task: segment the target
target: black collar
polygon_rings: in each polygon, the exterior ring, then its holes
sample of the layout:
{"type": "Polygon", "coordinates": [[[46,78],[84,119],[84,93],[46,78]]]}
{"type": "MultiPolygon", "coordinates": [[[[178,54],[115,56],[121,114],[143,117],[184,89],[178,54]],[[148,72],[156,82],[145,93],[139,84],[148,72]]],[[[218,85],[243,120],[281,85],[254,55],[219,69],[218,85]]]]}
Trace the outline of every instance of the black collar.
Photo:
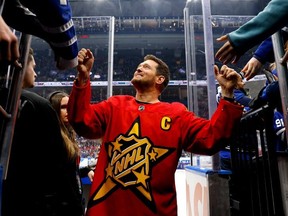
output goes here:
{"type": "Polygon", "coordinates": [[[138,104],[152,104],[148,102],[142,102],[135,99],[138,104]]]}

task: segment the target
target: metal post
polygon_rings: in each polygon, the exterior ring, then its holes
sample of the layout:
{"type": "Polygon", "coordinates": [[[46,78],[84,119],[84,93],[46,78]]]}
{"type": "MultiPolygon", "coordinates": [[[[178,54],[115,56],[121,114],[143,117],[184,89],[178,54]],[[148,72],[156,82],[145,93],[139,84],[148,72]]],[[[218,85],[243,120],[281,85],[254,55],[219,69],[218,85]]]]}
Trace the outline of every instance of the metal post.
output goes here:
{"type": "Polygon", "coordinates": [[[185,43],[185,49],[186,65],[187,87],[187,99],[188,109],[194,112],[197,116],[199,113],[198,107],[197,86],[196,65],[195,39],[194,30],[193,16],[190,16],[189,11],[189,9],[186,4],[186,6],[184,9],[184,21],[185,43]]]}
{"type": "Polygon", "coordinates": [[[115,25],[115,17],[110,17],[109,24],[109,35],[108,52],[108,77],[107,94],[107,98],[111,96],[112,96],[113,92],[113,74],[114,56],[114,43],[115,25]]]}
{"type": "Polygon", "coordinates": [[[26,70],[28,54],[29,54],[29,50],[31,43],[32,35],[22,34],[20,42],[20,50],[21,56],[19,60],[23,68],[17,68],[13,66],[10,67],[10,71],[12,71],[11,76],[11,81],[8,87],[8,93],[6,102],[5,111],[9,116],[9,118],[4,119],[3,123],[4,123],[3,131],[1,131],[1,142],[2,146],[1,153],[1,165],[3,168],[3,178],[1,179],[6,179],[8,168],[11,148],[16,120],[18,110],[20,95],[22,90],[23,74],[26,70]]]}
{"type": "MultiPolygon", "coordinates": [[[[193,18],[189,13],[188,2],[187,2],[183,12],[184,14],[184,23],[185,43],[185,47],[186,67],[187,89],[187,102],[188,110],[192,111],[197,115],[199,114],[198,107],[197,87],[196,66],[196,59],[195,44],[194,27],[193,18]]],[[[193,165],[193,153],[191,156],[191,165],[193,165]]]]}
{"type": "Polygon", "coordinates": [[[188,110],[193,110],[193,98],[190,90],[191,88],[191,73],[192,69],[191,64],[191,49],[190,30],[190,23],[189,12],[189,8],[186,6],[183,11],[184,15],[184,27],[185,45],[185,51],[186,65],[186,69],[187,87],[187,102],[188,110]]]}
{"type": "Polygon", "coordinates": [[[1,15],[4,7],[5,1],[6,0],[0,0],[0,15],[1,15]]]}
{"type": "MultiPolygon", "coordinates": [[[[288,78],[287,63],[285,66],[280,63],[280,60],[284,54],[284,49],[283,40],[281,36],[281,32],[279,31],[272,35],[272,39],[275,59],[278,77],[279,87],[281,98],[282,108],[283,112],[284,124],[286,128],[285,133],[286,137],[288,137],[288,132],[287,128],[288,122],[288,116],[287,112],[288,102],[288,88],[287,86],[288,78]]],[[[288,202],[286,194],[287,194],[287,173],[288,175],[287,168],[287,164],[288,164],[286,156],[278,156],[278,163],[279,169],[280,183],[282,194],[282,198],[284,213],[287,216],[288,214],[288,202]],[[283,168],[284,167],[286,169],[281,169],[281,167],[283,168]]],[[[287,141],[286,145],[288,146],[288,139],[286,139],[287,141]]]]}
{"type": "Polygon", "coordinates": [[[217,103],[215,99],[216,93],[216,85],[214,71],[214,54],[213,41],[213,37],[211,21],[211,13],[210,0],[202,0],[203,23],[204,33],[205,54],[206,70],[207,79],[208,99],[209,117],[210,119],[216,109],[217,105],[217,103]]]}
{"type": "MultiPolygon", "coordinates": [[[[211,11],[210,0],[202,0],[203,25],[204,31],[205,56],[206,65],[207,85],[208,102],[209,114],[209,118],[211,118],[216,109],[217,105],[217,103],[215,99],[216,93],[216,85],[214,71],[214,56],[213,41],[213,37],[211,21],[211,11]]],[[[216,154],[212,156],[212,166],[213,170],[220,170],[220,158],[219,153],[216,153],[216,154]]]]}
{"type": "MultiPolygon", "coordinates": [[[[288,76],[287,65],[283,66],[280,62],[280,60],[284,54],[284,47],[282,38],[280,32],[277,32],[272,35],[272,38],[274,53],[276,65],[278,77],[279,86],[281,98],[283,113],[285,127],[287,128],[288,122],[288,113],[287,115],[288,109],[287,111],[288,105],[288,83],[287,85],[288,80],[288,76]]],[[[285,130],[286,136],[287,138],[288,136],[288,130],[285,130]]],[[[286,139],[287,141],[288,142],[288,139],[286,139]]],[[[287,144],[288,147],[288,143],[287,144]]]]}
{"type": "Polygon", "coordinates": [[[193,112],[197,115],[199,115],[198,99],[198,95],[197,88],[198,88],[197,83],[197,77],[196,62],[197,64],[196,57],[196,52],[195,48],[196,44],[195,40],[195,36],[194,31],[195,33],[194,26],[194,20],[193,16],[190,16],[190,31],[191,43],[191,47],[192,59],[191,57],[192,63],[192,68],[191,72],[192,82],[192,86],[193,104],[193,112]]]}

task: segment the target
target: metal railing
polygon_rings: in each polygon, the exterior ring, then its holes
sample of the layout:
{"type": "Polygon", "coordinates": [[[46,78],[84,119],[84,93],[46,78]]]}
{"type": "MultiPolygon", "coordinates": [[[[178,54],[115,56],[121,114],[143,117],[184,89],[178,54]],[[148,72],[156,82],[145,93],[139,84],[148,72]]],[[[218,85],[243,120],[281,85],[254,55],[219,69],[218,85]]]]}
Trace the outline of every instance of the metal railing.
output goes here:
{"type": "Polygon", "coordinates": [[[276,138],[273,128],[273,121],[274,109],[269,107],[270,106],[266,105],[248,113],[242,117],[241,122],[234,135],[230,146],[231,152],[231,163],[232,171],[230,183],[230,190],[231,212],[231,216],[241,216],[245,215],[254,216],[279,216],[284,215],[281,192],[276,150],[275,149],[276,138]]]}

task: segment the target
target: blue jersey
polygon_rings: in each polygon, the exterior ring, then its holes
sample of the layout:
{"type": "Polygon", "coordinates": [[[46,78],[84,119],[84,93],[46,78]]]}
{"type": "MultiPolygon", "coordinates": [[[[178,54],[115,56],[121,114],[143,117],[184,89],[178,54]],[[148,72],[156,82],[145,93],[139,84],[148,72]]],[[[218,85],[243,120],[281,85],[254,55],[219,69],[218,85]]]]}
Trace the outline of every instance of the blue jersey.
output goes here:
{"type": "Polygon", "coordinates": [[[72,11],[68,0],[23,0],[19,1],[11,0],[9,1],[5,1],[5,8],[3,12],[3,17],[8,24],[15,29],[24,33],[33,35],[43,39],[48,43],[54,52],[55,56],[55,59],[58,69],[67,69],[75,67],[78,63],[77,59],[78,51],[78,47],[76,33],[72,19],[72,11]]]}
{"type": "Polygon", "coordinates": [[[276,151],[284,151],[286,149],[285,132],[285,128],[284,124],[283,115],[282,113],[276,110],[274,112],[273,124],[275,133],[276,133],[277,138],[276,147],[276,151]]]}

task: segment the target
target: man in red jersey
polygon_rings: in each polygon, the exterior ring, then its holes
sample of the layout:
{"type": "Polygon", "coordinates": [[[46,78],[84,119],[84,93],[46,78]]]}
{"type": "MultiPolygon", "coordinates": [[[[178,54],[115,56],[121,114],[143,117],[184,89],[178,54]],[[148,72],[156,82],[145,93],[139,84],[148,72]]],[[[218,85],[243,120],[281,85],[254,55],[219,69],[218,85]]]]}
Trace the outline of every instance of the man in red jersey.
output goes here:
{"type": "Polygon", "coordinates": [[[228,140],[231,135],[234,125],[239,122],[244,108],[233,101],[233,89],[243,85],[240,74],[224,65],[220,71],[215,65],[215,75],[222,88],[222,99],[210,121],[196,116],[180,103],[168,103],[159,101],[159,96],[168,84],[169,80],[169,68],[163,61],[152,55],[145,56],[144,61],[138,65],[131,82],[136,90],[136,96],[121,95],[113,96],[106,100],[95,104],[90,104],[91,94],[91,88],[89,78],[89,74],[94,62],[93,53],[88,49],[81,49],[78,54],[78,75],[73,86],[68,105],[68,117],[71,124],[79,135],[91,139],[102,138],[102,144],[91,189],[87,212],[87,216],[141,216],[145,215],[154,216],[177,216],[177,206],[174,175],[182,150],[200,154],[212,155],[217,152],[223,143],[228,140]]]}

